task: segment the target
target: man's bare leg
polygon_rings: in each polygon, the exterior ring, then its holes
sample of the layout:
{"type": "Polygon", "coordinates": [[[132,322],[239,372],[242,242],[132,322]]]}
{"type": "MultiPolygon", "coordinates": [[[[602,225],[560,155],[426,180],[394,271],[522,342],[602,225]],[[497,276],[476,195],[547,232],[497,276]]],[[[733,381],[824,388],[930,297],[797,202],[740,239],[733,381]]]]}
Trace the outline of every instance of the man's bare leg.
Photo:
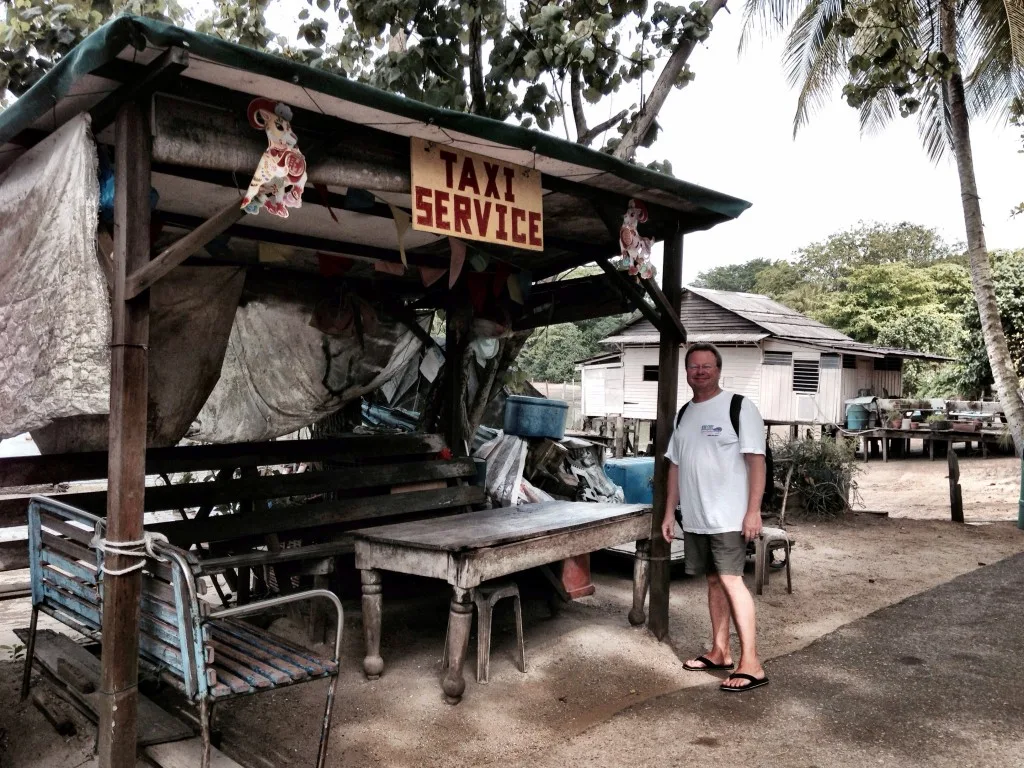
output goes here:
{"type": "MultiPolygon", "coordinates": [[[[733,620],[740,640],[741,656],[735,672],[761,678],[766,675],[757,655],[756,642],[756,619],[753,599],[741,576],[721,574],[717,577],[727,598],[733,620]]],[[[749,685],[749,681],[742,679],[724,681],[724,686],[741,688],[749,685]]]]}
{"type": "MultiPolygon", "coordinates": [[[[730,605],[719,575],[712,573],[707,575],[708,593],[708,602],[712,628],[712,650],[703,657],[718,665],[731,665],[731,652],[729,638],[730,605]]],[[[693,669],[701,668],[704,664],[696,659],[691,659],[686,662],[686,666],[693,669]]]]}

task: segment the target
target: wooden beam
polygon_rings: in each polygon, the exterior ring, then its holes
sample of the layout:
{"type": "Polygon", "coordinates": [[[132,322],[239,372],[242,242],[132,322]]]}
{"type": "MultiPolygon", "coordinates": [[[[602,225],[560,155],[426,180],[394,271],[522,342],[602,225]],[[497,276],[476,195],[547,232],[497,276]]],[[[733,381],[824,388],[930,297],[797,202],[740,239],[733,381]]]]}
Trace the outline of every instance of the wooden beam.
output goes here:
{"type": "Polygon", "coordinates": [[[127,278],[126,299],[132,299],[151,287],[162,277],[178,266],[197,251],[245,216],[245,211],[241,209],[239,200],[233,200],[210,218],[168,247],[155,258],[132,272],[127,278]]]}
{"type": "Polygon", "coordinates": [[[96,135],[113,122],[123,106],[131,102],[140,102],[160,89],[174,79],[189,66],[189,54],[185,49],[171,46],[150,64],[146,66],[143,74],[138,78],[128,81],[93,107],[90,111],[92,133],[96,135]]]}
{"type": "MultiPolygon", "coordinates": [[[[114,232],[115,236],[112,313],[108,491],[106,539],[114,543],[142,540],[147,411],[149,319],[149,292],[145,292],[133,299],[127,298],[127,276],[150,261],[150,157],[149,134],[144,104],[129,102],[120,107],[116,119],[114,232]]],[[[135,768],[138,698],[139,605],[141,590],[141,571],[114,574],[138,563],[136,558],[111,553],[106,559],[102,624],[102,672],[99,696],[98,756],[100,768],[135,768]]]]}
{"type": "MultiPolygon", "coordinates": [[[[670,546],[661,535],[661,526],[667,503],[668,460],[665,456],[674,426],[677,408],[680,343],[673,329],[668,332],[662,331],[659,352],[658,400],[655,442],[655,464],[650,556],[650,598],[647,628],[660,640],[666,637],[669,627],[668,618],[670,578],[670,546]]],[[[663,273],[663,282],[668,308],[675,317],[679,317],[682,291],[682,273],[683,237],[681,232],[665,242],[663,273]]]]}
{"type": "Polygon", "coordinates": [[[639,311],[660,331],[664,333],[665,322],[655,308],[645,301],[643,292],[610,263],[608,257],[600,256],[596,259],[598,266],[608,275],[634,308],[639,311]]]}
{"type": "Polygon", "coordinates": [[[650,279],[640,278],[641,285],[645,288],[648,295],[653,299],[663,318],[667,319],[668,330],[677,333],[679,343],[686,343],[687,333],[680,316],[679,309],[672,310],[671,304],[657,283],[650,279]]]}
{"type": "Polygon", "coordinates": [[[605,274],[581,278],[535,284],[522,317],[513,321],[514,330],[523,330],[548,325],[625,313],[632,311],[632,306],[605,274]]]}

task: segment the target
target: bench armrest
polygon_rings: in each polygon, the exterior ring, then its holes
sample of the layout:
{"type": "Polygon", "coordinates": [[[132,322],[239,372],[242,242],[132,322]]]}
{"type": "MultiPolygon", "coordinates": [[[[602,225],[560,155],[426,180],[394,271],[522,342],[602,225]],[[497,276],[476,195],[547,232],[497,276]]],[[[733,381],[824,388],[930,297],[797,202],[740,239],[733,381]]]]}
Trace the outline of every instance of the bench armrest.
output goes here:
{"type": "Polygon", "coordinates": [[[255,614],[270,608],[289,603],[308,600],[321,599],[329,600],[335,609],[337,616],[334,658],[335,663],[339,663],[343,628],[343,610],[339,598],[331,591],[324,589],[314,589],[297,593],[270,598],[209,613],[208,618],[213,619],[234,617],[255,614]]]}

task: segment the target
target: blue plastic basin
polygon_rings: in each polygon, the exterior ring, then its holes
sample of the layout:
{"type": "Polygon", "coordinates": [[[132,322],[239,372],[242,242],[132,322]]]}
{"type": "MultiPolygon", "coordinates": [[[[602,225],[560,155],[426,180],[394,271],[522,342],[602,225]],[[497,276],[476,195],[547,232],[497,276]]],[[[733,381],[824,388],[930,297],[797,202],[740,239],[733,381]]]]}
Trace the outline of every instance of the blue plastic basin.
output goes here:
{"type": "Polygon", "coordinates": [[[544,437],[559,440],[563,437],[568,408],[568,403],[558,400],[514,395],[507,398],[504,416],[504,430],[506,434],[527,437],[544,437]]]}
{"type": "Polygon", "coordinates": [[[625,503],[648,504],[653,503],[653,491],[654,457],[630,457],[632,458],[610,459],[605,462],[605,472],[612,481],[623,488],[625,503]]]}

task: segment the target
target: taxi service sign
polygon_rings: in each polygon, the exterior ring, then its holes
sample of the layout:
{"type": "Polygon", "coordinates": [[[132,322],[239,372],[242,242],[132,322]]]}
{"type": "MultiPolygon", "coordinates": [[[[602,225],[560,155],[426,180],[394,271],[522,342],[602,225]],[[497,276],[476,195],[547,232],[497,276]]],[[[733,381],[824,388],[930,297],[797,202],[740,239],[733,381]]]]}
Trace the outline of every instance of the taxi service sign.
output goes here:
{"type": "Polygon", "coordinates": [[[538,171],[412,137],[411,142],[412,226],[417,230],[531,250],[544,250],[541,175],[538,171]]]}

